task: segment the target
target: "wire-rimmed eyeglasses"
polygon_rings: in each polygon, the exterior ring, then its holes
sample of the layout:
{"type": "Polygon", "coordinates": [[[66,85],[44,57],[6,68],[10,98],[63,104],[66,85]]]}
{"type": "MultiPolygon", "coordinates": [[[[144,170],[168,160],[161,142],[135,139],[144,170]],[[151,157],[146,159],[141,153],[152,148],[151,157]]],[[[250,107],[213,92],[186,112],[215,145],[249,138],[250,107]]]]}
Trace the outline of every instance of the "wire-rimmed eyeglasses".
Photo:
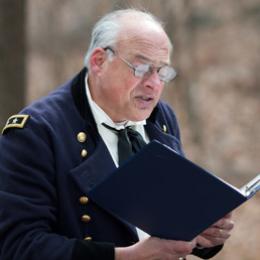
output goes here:
{"type": "Polygon", "coordinates": [[[177,71],[176,73],[175,69],[168,65],[164,65],[158,68],[151,64],[142,64],[134,65],[132,64],[124,58],[119,55],[115,52],[115,50],[108,46],[109,47],[104,48],[105,51],[109,51],[111,52],[125,63],[128,67],[132,69],[133,71],[134,76],[141,78],[152,75],[155,69],[158,74],[160,80],[166,83],[170,82],[172,80],[177,76],[177,71]]]}

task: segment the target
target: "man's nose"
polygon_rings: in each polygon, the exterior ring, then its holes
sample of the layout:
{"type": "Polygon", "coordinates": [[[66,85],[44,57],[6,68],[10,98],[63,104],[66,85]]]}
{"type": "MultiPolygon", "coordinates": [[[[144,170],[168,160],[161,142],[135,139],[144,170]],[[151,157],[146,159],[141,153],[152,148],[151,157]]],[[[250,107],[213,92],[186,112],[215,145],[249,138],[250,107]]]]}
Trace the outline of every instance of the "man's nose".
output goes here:
{"type": "Polygon", "coordinates": [[[164,84],[165,83],[161,81],[159,76],[158,72],[154,69],[150,75],[148,75],[146,80],[145,83],[146,86],[152,88],[158,88],[163,86],[164,84]]]}

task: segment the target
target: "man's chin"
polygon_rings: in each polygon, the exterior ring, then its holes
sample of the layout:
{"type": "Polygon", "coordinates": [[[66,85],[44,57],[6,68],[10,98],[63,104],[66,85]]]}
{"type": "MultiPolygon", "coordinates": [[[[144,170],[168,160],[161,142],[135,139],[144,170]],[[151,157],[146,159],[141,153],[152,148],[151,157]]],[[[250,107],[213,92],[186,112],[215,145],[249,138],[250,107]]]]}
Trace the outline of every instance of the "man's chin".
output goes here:
{"type": "Polygon", "coordinates": [[[143,111],[138,111],[130,117],[132,118],[128,120],[136,122],[138,121],[142,121],[148,119],[152,112],[152,110],[141,110],[143,111]]]}

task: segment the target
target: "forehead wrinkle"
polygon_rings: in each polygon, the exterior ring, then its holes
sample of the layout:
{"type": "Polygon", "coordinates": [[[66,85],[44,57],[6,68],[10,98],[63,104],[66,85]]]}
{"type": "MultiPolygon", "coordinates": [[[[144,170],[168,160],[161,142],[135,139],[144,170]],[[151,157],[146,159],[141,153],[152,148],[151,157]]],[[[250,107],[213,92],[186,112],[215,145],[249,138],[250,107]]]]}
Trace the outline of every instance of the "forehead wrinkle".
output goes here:
{"type": "Polygon", "coordinates": [[[161,64],[169,64],[170,62],[169,58],[170,60],[169,49],[167,43],[164,42],[162,38],[161,42],[161,44],[158,42],[152,41],[148,38],[143,38],[142,36],[138,35],[134,34],[136,35],[128,35],[119,39],[117,42],[118,44],[118,49],[122,54],[123,52],[125,56],[129,58],[134,56],[134,58],[139,59],[150,62],[153,62],[161,64]],[[155,56],[157,56],[158,60],[152,60],[154,59],[150,58],[155,56]]]}
{"type": "Polygon", "coordinates": [[[116,46],[115,46],[121,54],[125,56],[125,58],[140,58],[143,60],[151,62],[152,60],[156,64],[170,64],[170,52],[171,47],[170,41],[164,29],[160,25],[155,23],[151,21],[135,15],[128,15],[120,19],[121,27],[118,34],[116,46]]]}

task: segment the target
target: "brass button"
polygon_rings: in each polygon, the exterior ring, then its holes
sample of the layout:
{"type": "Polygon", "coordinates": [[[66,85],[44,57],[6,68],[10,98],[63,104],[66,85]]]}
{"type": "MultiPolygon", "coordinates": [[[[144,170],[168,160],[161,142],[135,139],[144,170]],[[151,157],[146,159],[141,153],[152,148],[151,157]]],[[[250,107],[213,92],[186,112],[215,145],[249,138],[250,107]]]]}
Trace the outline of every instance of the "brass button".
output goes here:
{"type": "Polygon", "coordinates": [[[77,135],[77,140],[81,143],[85,142],[87,137],[87,135],[83,132],[79,132],[77,135]]]}
{"type": "Polygon", "coordinates": [[[92,239],[92,237],[90,236],[86,236],[84,239],[84,240],[89,241],[93,240],[92,239]]]}
{"type": "Polygon", "coordinates": [[[80,204],[85,205],[87,204],[89,200],[88,197],[84,196],[81,196],[79,199],[80,204]]]}
{"type": "Polygon", "coordinates": [[[168,132],[167,131],[167,126],[164,124],[162,128],[164,133],[168,132]]]}
{"type": "Polygon", "coordinates": [[[81,157],[83,157],[83,158],[87,156],[88,153],[86,149],[82,149],[81,153],[81,157]]]}
{"type": "Polygon", "coordinates": [[[82,222],[83,222],[87,223],[88,222],[92,219],[91,218],[89,215],[84,214],[84,216],[83,214],[81,218],[82,222]]]}

